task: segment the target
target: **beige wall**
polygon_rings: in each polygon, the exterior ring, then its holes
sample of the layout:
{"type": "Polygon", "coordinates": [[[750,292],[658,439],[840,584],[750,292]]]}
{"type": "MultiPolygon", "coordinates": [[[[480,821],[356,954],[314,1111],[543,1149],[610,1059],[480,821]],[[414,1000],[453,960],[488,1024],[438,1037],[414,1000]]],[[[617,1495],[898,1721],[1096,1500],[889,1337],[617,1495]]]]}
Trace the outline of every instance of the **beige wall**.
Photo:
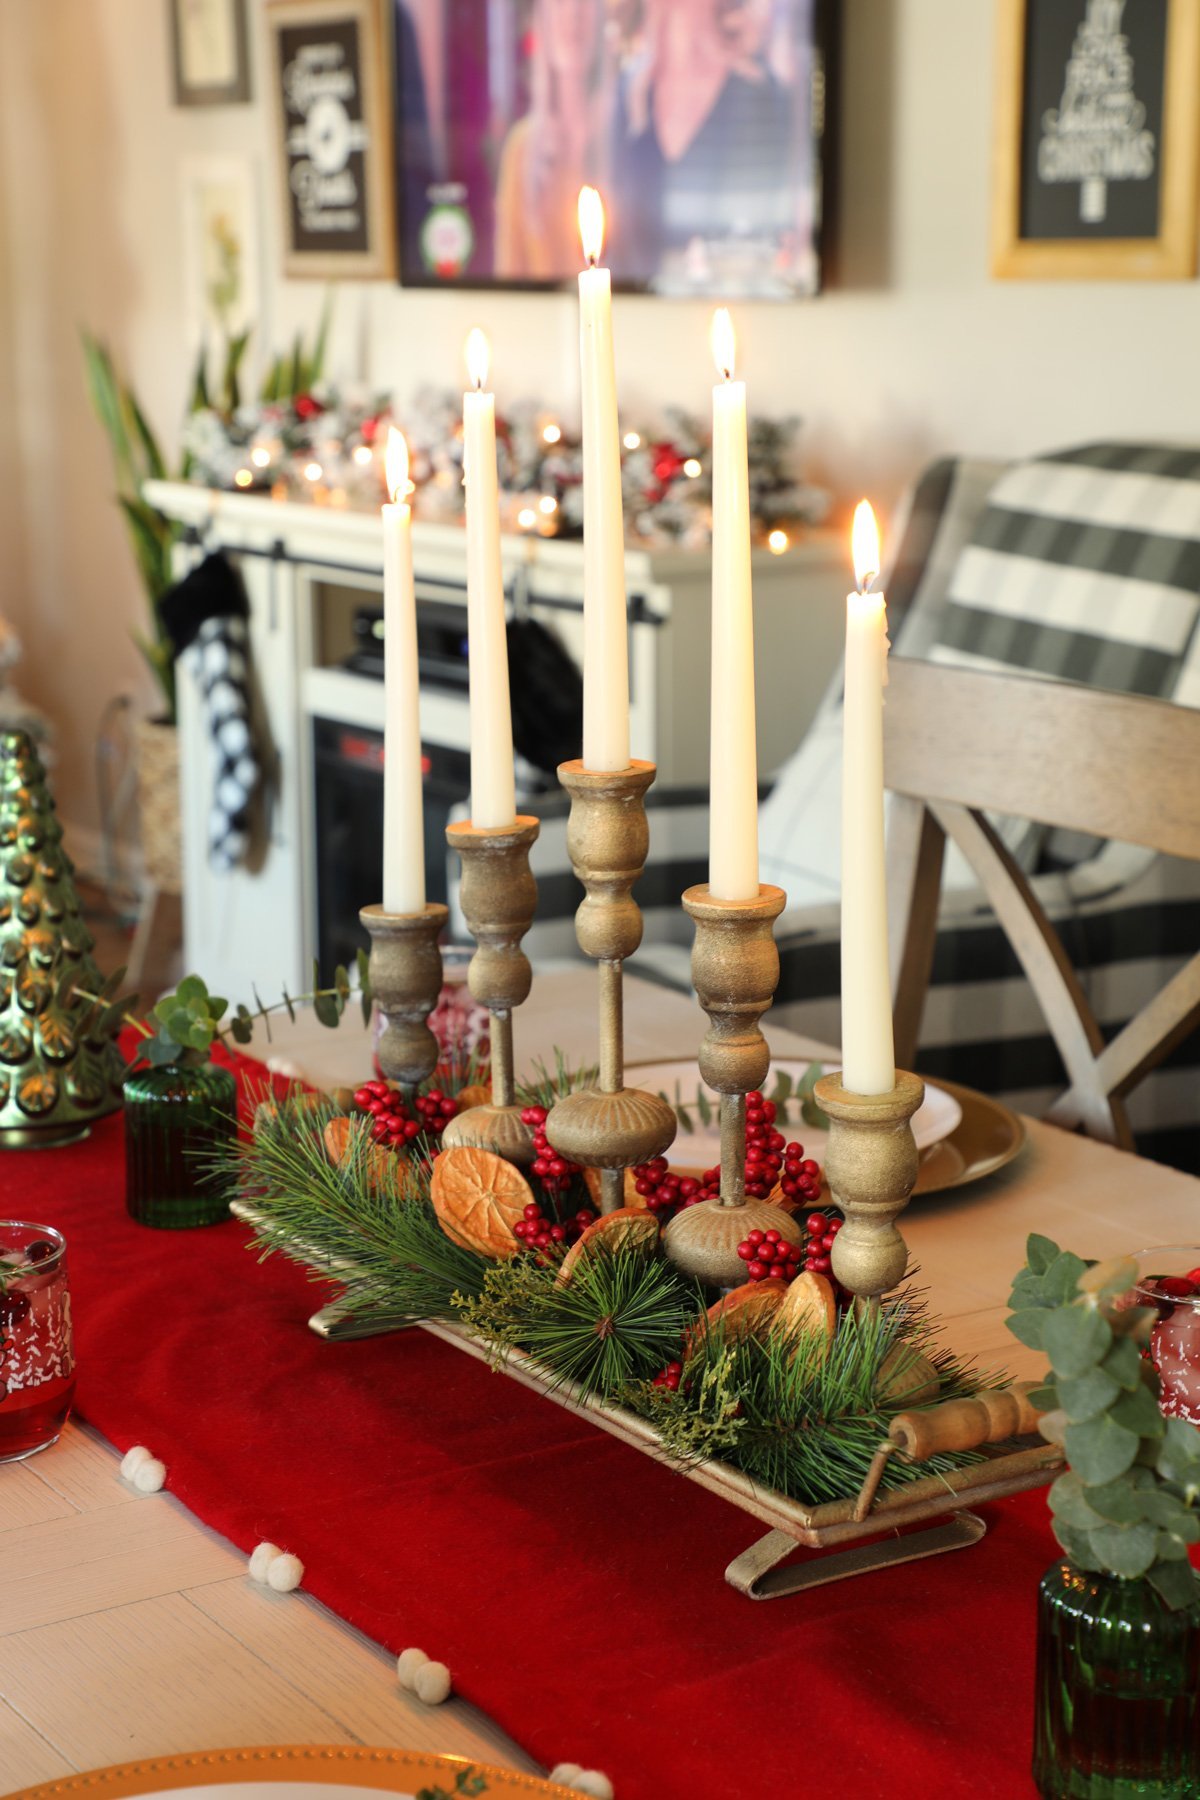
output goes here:
{"type": "MultiPolygon", "coordinates": [[[[90,752],[102,705],[119,690],[150,698],[126,629],[139,615],[139,592],[109,495],[105,445],[85,403],[75,331],[82,321],[106,334],[129,364],[155,424],[171,438],[187,386],[179,193],[181,160],[190,153],[242,153],[254,159],[262,202],[265,317],[273,343],[315,318],[321,290],[272,278],[279,261],[264,92],[262,0],[252,0],[255,106],[183,111],[169,105],[166,0],[0,0],[0,532],[3,544],[3,604],[27,639],[26,690],[57,716],[64,750],[60,790],[71,818],[94,821],[90,752]]],[[[744,371],[760,409],[803,412],[808,466],[846,498],[867,489],[887,506],[926,457],[945,450],[1012,454],[1101,434],[1195,437],[1200,428],[1200,288],[1195,284],[994,284],[986,275],[993,15],[992,0],[845,0],[841,284],[814,305],[742,307],[744,371]]],[[[481,321],[492,336],[500,399],[534,392],[569,411],[575,387],[570,297],[439,296],[382,285],[341,289],[334,345],[334,369],[392,386],[401,402],[422,379],[456,382],[465,329],[481,321]]],[[[702,407],[708,390],[707,306],[629,299],[618,303],[619,376],[626,406],[640,411],[671,401],[702,407]]]]}

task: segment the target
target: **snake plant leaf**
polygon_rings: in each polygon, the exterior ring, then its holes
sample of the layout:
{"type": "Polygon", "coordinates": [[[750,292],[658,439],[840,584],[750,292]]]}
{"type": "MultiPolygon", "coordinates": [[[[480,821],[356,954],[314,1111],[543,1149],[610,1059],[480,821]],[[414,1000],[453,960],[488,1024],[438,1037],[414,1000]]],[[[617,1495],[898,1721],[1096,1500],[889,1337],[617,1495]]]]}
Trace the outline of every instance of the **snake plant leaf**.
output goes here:
{"type": "Polygon", "coordinates": [[[1108,1414],[1082,1423],[1068,1425],[1064,1436],[1064,1446],[1070,1466],[1080,1474],[1085,1484],[1103,1484],[1114,1480],[1132,1466],[1141,1444],[1138,1434],[1118,1424],[1108,1414]]]}

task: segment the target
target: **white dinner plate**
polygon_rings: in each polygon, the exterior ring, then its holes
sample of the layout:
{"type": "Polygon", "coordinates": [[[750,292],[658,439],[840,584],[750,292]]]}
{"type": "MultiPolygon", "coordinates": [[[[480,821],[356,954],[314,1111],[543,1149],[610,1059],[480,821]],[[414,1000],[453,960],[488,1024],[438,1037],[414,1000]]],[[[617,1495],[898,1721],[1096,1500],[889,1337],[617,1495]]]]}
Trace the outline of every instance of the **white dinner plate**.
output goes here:
{"type": "Polygon", "coordinates": [[[434,1794],[479,1796],[481,1800],[572,1800],[571,1791],[553,1782],[461,1758],[390,1749],[321,1745],[233,1749],[163,1756],[57,1780],[10,1796],[12,1800],[159,1800],[185,1792],[193,1800],[365,1800],[373,1793],[394,1800],[423,1800],[434,1794]]]}
{"type": "MultiPolygon", "coordinates": [[[[663,1094],[673,1103],[680,1100],[690,1114],[693,1129],[689,1131],[682,1122],[668,1156],[679,1166],[709,1168],[719,1162],[718,1096],[700,1081],[695,1061],[676,1060],[667,1062],[630,1064],[626,1078],[640,1089],[663,1094]],[[702,1087],[713,1111],[708,1125],[703,1123],[695,1105],[696,1093],[702,1087]]],[[[953,1133],[962,1119],[962,1107],[957,1099],[939,1087],[926,1083],[925,1099],[911,1121],[918,1151],[926,1151],[953,1133]]],[[[797,1103],[789,1101],[787,1121],[778,1125],[788,1141],[802,1142],[806,1156],[824,1164],[828,1132],[804,1123],[797,1103]]],[[[788,1074],[794,1086],[803,1078],[811,1064],[798,1060],[776,1059],[763,1091],[770,1098],[780,1072],[788,1074]]]]}

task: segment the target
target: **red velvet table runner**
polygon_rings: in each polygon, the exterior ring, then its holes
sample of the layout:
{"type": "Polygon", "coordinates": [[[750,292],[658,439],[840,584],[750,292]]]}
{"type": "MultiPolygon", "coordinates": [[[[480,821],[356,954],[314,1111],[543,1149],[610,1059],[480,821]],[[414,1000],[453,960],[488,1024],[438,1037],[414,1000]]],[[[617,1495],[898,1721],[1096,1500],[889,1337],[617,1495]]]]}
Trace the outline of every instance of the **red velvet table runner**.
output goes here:
{"type": "Polygon", "coordinates": [[[122,1119],[114,1116],[78,1147],[0,1156],[0,1212],[58,1226],[69,1240],[79,1365],[78,1410],[121,1450],[142,1442],[166,1462],[170,1492],[246,1552],[268,1538],[303,1558],[306,1589],[392,1651],[414,1643],[450,1665],[456,1687],[547,1766],[564,1759],[607,1771],[621,1800],[759,1800],[759,1796],[937,1796],[942,1800],[1029,1796],[1036,1582],[1056,1554],[1041,1491],[985,1508],[990,1529],[980,1546],[785,1599],[755,1604],[724,1584],[723,1568],[762,1531],[751,1517],[421,1330],[337,1346],[305,1330],[322,1292],[282,1259],[256,1264],[243,1224],[169,1233],[135,1226],[124,1213],[122,1119]]]}

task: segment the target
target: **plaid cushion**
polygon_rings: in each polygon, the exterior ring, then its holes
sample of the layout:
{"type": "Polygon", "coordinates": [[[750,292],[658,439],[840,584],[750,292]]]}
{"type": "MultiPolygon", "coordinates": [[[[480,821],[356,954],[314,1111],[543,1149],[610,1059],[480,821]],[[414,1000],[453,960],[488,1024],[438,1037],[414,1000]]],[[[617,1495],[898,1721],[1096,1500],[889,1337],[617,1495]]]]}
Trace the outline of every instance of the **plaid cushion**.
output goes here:
{"type": "Polygon", "coordinates": [[[937,639],[928,652],[935,661],[1002,671],[1007,669],[1117,691],[1196,703],[1200,686],[1190,674],[1200,616],[1200,451],[1100,443],[1013,465],[997,482],[952,575],[937,639]]]}

